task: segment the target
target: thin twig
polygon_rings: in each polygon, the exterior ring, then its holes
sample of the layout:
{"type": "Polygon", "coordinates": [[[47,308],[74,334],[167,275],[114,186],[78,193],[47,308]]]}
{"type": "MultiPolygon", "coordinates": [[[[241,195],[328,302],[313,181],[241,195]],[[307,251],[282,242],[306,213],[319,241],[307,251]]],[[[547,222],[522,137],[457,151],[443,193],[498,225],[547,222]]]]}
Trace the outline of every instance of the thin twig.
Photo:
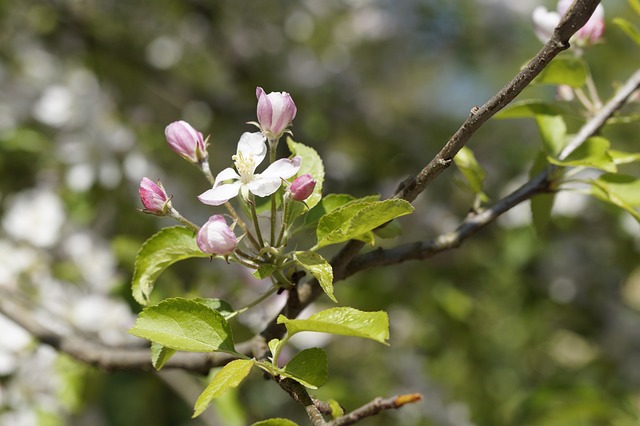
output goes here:
{"type": "Polygon", "coordinates": [[[400,408],[407,404],[417,402],[423,399],[421,394],[414,393],[414,394],[399,395],[385,399],[381,398],[377,398],[357,409],[328,423],[327,426],[348,426],[359,422],[365,418],[379,414],[381,411],[400,408]]]}

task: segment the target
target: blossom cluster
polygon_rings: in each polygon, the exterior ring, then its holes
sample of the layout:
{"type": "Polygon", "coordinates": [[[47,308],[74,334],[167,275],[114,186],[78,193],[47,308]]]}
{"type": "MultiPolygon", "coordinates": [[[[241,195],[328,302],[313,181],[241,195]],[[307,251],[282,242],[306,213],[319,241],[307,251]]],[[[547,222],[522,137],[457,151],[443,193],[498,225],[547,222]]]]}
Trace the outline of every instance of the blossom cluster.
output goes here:
{"type": "MultiPolygon", "coordinates": [[[[255,197],[264,197],[273,196],[285,183],[286,189],[284,200],[289,201],[304,202],[312,193],[317,183],[310,174],[304,174],[289,182],[300,170],[302,159],[297,156],[275,160],[275,151],[278,141],[288,130],[298,110],[290,94],[283,92],[273,92],[268,94],[259,86],[256,90],[257,104],[257,123],[253,123],[260,129],[256,132],[244,132],[238,142],[236,152],[232,157],[233,165],[222,170],[213,178],[208,165],[208,138],[185,121],[176,121],[168,125],[165,130],[166,139],[171,149],[186,160],[199,167],[212,183],[212,187],[197,197],[204,204],[215,206],[225,205],[232,199],[238,196],[251,208],[255,208],[255,197]],[[261,172],[256,171],[269,154],[271,163],[261,172]]],[[[233,229],[239,218],[232,215],[233,223],[229,225],[224,215],[215,214],[201,227],[197,227],[196,245],[205,253],[227,257],[235,252],[241,237],[236,236],[233,229]]],[[[190,225],[172,206],[170,197],[161,183],[145,177],[140,183],[139,194],[144,207],[143,212],[160,216],[171,216],[184,223],[190,225]]]]}

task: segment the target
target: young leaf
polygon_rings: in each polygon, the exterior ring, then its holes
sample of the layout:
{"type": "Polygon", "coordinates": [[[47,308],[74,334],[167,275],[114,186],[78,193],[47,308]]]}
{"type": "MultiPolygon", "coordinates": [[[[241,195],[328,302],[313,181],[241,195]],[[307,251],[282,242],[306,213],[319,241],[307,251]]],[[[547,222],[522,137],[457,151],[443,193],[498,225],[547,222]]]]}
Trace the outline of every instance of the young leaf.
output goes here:
{"type": "Polygon", "coordinates": [[[538,235],[542,235],[546,230],[551,217],[552,208],[554,203],[555,194],[551,193],[545,193],[537,195],[531,199],[531,203],[530,205],[534,227],[538,235]]]}
{"type": "Polygon", "coordinates": [[[193,418],[197,417],[208,408],[214,399],[219,397],[229,389],[236,387],[246,378],[254,364],[253,360],[236,359],[224,366],[217,374],[198,398],[195,404],[193,418]]]}
{"type": "Polygon", "coordinates": [[[321,386],[326,382],[328,375],[328,363],[326,351],[320,348],[310,348],[301,351],[292,358],[283,369],[285,375],[299,382],[306,387],[312,389],[316,389],[321,386]]]}
{"type": "Polygon", "coordinates": [[[630,22],[622,18],[614,18],[613,23],[619,27],[628,37],[638,45],[640,46],[640,31],[637,26],[630,22]]]}
{"type": "Polygon", "coordinates": [[[543,143],[543,147],[548,156],[557,157],[566,144],[566,125],[562,116],[539,115],[535,117],[539,128],[543,143]]]}
{"type": "Polygon", "coordinates": [[[463,147],[454,158],[454,162],[467,181],[468,184],[472,191],[479,196],[485,202],[488,198],[482,188],[484,179],[487,174],[477,161],[472,151],[467,147],[463,147]]]}
{"type": "Polygon", "coordinates": [[[640,222],[640,213],[637,208],[640,208],[640,181],[634,177],[625,175],[615,174],[605,174],[595,179],[591,180],[592,188],[592,195],[604,201],[621,208],[628,212],[640,222]]]}
{"type": "Polygon", "coordinates": [[[296,142],[289,137],[288,137],[286,142],[292,154],[302,157],[302,161],[300,169],[297,174],[299,176],[306,174],[310,174],[316,181],[316,185],[313,192],[310,197],[305,200],[306,205],[310,208],[313,208],[322,198],[322,190],[324,178],[324,167],[321,158],[316,151],[312,148],[296,142]]]}
{"type": "Polygon", "coordinates": [[[164,270],[174,263],[181,260],[194,257],[210,257],[199,249],[195,241],[195,233],[184,227],[172,227],[163,229],[148,239],[143,245],[139,251],[135,261],[135,267],[132,282],[132,293],[135,300],[142,305],[147,305],[149,301],[149,296],[153,288],[156,279],[164,270]]]}
{"type": "Polygon", "coordinates": [[[548,64],[538,76],[533,80],[533,84],[539,84],[568,85],[575,88],[579,88],[585,85],[588,71],[586,64],[582,58],[575,56],[563,56],[557,58],[548,64]]]}
{"type": "Polygon", "coordinates": [[[189,299],[202,304],[208,307],[221,313],[223,317],[228,318],[231,314],[235,312],[231,305],[227,302],[221,299],[213,298],[196,298],[192,299],[189,299]]]}
{"type": "MultiPolygon", "coordinates": [[[[356,199],[354,197],[348,194],[328,194],[313,208],[309,212],[304,219],[304,227],[316,226],[319,219],[326,214],[356,199]]],[[[379,197],[376,196],[376,198],[370,201],[377,201],[379,197]]]]}
{"type": "Polygon", "coordinates": [[[255,271],[251,274],[256,278],[261,280],[270,276],[274,272],[275,268],[275,266],[271,264],[266,264],[262,266],[261,266],[255,271]]]}
{"type": "Polygon", "coordinates": [[[337,307],[328,309],[314,314],[307,319],[289,319],[280,314],[277,320],[277,324],[284,324],[289,334],[293,335],[300,332],[308,331],[329,333],[333,334],[366,338],[385,344],[389,337],[389,328],[388,317],[386,313],[382,311],[374,312],[367,312],[361,311],[348,307],[337,307]]]}
{"type": "Polygon", "coordinates": [[[550,103],[538,100],[521,100],[513,103],[509,106],[497,113],[494,117],[498,119],[527,118],[534,117],[540,115],[547,115],[551,116],[556,115],[560,115],[564,112],[558,106],[550,103]]]}
{"type": "Polygon", "coordinates": [[[169,348],[155,342],[151,342],[151,358],[152,364],[155,369],[159,371],[164,365],[171,357],[176,351],[175,349],[169,348]]]}
{"type": "Polygon", "coordinates": [[[317,279],[325,293],[335,302],[338,303],[333,294],[333,271],[331,266],[322,256],[315,252],[309,251],[298,251],[293,253],[293,258],[297,265],[308,271],[317,279]]]}
{"type": "Polygon", "coordinates": [[[617,170],[614,160],[609,153],[610,144],[608,140],[602,137],[592,137],[588,139],[574,151],[564,160],[560,161],[551,157],[547,158],[550,163],[562,166],[587,167],[599,169],[614,174],[617,170]]]}
{"type": "Polygon", "coordinates": [[[156,305],[145,308],[139,315],[135,325],[129,332],[134,335],[160,344],[167,347],[178,350],[197,352],[223,351],[234,352],[233,340],[230,327],[221,313],[196,301],[178,298],[172,298],[163,301],[156,305]]]}
{"type": "Polygon", "coordinates": [[[282,418],[271,418],[273,419],[269,419],[254,423],[250,426],[298,426],[298,424],[290,420],[282,418]]]}
{"type": "Polygon", "coordinates": [[[621,151],[613,150],[609,150],[609,155],[613,158],[614,164],[618,165],[631,163],[635,162],[640,161],[640,153],[630,153],[621,151]]]}
{"type": "Polygon", "coordinates": [[[388,199],[390,200],[367,202],[356,202],[350,203],[327,214],[320,219],[316,232],[317,240],[316,248],[338,243],[356,238],[395,218],[409,214],[414,210],[410,203],[404,200],[396,199],[388,199]]]}

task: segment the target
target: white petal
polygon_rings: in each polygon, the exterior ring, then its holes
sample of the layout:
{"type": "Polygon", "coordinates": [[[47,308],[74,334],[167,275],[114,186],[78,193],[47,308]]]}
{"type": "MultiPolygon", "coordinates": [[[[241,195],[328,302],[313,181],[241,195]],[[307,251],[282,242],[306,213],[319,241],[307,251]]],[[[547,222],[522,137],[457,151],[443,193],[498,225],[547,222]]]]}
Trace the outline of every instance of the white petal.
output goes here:
{"type": "Polygon", "coordinates": [[[278,160],[273,163],[265,170],[261,174],[255,176],[259,176],[262,178],[272,178],[287,179],[293,176],[297,173],[300,168],[301,164],[301,158],[297,156],[291,159],[282,159],[278,160]]]}
{"type": "Polygon", "coordinates": [[[267,147],[265,141],[265,137],[259,132],[244,132],[242,135],[238,143],[237,152],[241,152],[247,158],[250,154],[254,158],[256,166],[260,164],[264,159],[267,153],[267,147]]]}
{"type": "Polygon", "coordinates": [[[240,177],[233,168],[227,168],[223,170],[216,176],[214,186],[215,187],[219,185],[224,181],[233,179],[239,181],[240,177]]]}
{"type": "Polygon", "coordinates": [[[264,197],[272,194],[277,191],[281,184],[282,184],[282,180],[278,177],[258,177],[251,182],[247,184],[249,191],[255,195],[260,197],[264,197]]]}
{"type": "Polygon", "coordinates": [[[239,190],[242,185],[239,181],[229,184],[222,184],[215,187],[206,191],[197,197],[201,202],[205,204],[217,206],[223,204],[230,199],[238,195],[239,190]]]}
{"type": "Polygon", "coordinates": [[[545,44],[552,36],[555,28],[560,21],[561,17],[559,13],[552,11],[548,11],[544,6],[539,6],[534,9],[532,17],[534,25],[534,30],[538,38],[545,44]]]}

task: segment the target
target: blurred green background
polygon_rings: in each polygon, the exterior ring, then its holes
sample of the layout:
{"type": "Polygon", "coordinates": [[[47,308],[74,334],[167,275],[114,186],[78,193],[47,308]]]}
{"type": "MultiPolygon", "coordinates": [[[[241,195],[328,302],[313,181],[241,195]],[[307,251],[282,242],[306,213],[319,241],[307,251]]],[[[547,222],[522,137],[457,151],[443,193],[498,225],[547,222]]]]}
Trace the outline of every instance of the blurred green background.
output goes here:
{"type": "MultiPolygon", "coordinates": [[[[216,210],[196,201],[208,184],[197,171],[167,148],[163,132],[166,124],[182,118],[211,138],[210,161],[214,173],[229,165],[241,132],[253,130],[246,122],[255,120],[255,87],[291,93],[299,110],[293,129],[296,140],[316,149],[325,161],[325,193],[390,196],[399,182],[421,170],[470,113],[500,89],[540,47],[531,27],[530,13],[539,2],[503,0],[380,0],[230,1],[0,0],[0,213],[2,217],[0,286],[30,294],[52,314],[68,312],[96,291],[112,303],[124,300],[134,312],[140,308],[130,298],[129,280],[137,247],[158,229],[173,223],[139,213],[138,184],[142,176],[161,180],[182,214],[201,224],[216,210]],[[62,218],[51,241],[32,240],[33,228],[17,233],[14,206],[21,200],[42,216],[46,230],[53,206],[27,204],[43,191],[55,197],[62,218]],[[10,256],[27,249],[36,260],[20,270],[10,256]],[[95,266],[106,263],[108,272],[97,285],[95,266]],[[89,257],[80,261],[74,249],[89,257]]],[[[353,339],[310,336],[300,346],[321,342],[329,351],[330,380],[316,395],[353,409],[377,396],[421,391],[425,401],[366,420],[362,425],[640,425],[640,228],[630,217],[588,198],[568,195],[557,202],[555,217],[545,235],[538,236],[531,227],[527,205],[517,209],[458,248],[427,261],[365,271],[337,285],[336,296],[342,304],[365,310],[387,310],[391,321],[391,347],[353,339]]],[[[243,425],[272,416],[287,417],[306,425],[303,410],[257,373],[210,411],[207,418],[191,420],[191,376],[143,372],[106,374],[61,358],[53,362],[56,384],[26,392],[30,377],[18,361],[0,370],[0,424],[13,425],[23,418],[50,425],[243,425]]],[[[494,201],[524,181],[541,141],[532,120],[491,121],[476,134],[469,145],[487,171],[486,192],[494,201]]],[[[454,229],[472,205],[474,196],[462,185],[461,173],[450,168],[415,202],[416,213],[402,220],[405,235],[384,245],[431,238],[454,229]]],[[[160,277],[157,298],[197,291],[241,305],[266,287],[233,266],[190,259],[160,277]]],[[[638,49],[609,21],[616,16],[634,17],[625,0],[606,2],[607,40],[584,53],[604,98],[638,66],[638,49]]],[[[633,124],[606,127],[605,134],[617,149],[637,150],[639,127],[633,124]]],[[[277,302],[238,324],[237,341],[247,337],[278,309],[277,302]]],[[[553,87],[529,88],[520,98],[554,98],[553,87]]],[[[4,350],[0,343],[0,357],[42,351],[34,345],[4,350]]],[[[87,315],[65,319],[88,333],[103,332],[86,327],[87,315]]],[[[131,317],[117,314],[113,323],[124,335],[131,317]]],[[[572,131],[581,124],[578,114],[567,119],[572,131]]]]}

